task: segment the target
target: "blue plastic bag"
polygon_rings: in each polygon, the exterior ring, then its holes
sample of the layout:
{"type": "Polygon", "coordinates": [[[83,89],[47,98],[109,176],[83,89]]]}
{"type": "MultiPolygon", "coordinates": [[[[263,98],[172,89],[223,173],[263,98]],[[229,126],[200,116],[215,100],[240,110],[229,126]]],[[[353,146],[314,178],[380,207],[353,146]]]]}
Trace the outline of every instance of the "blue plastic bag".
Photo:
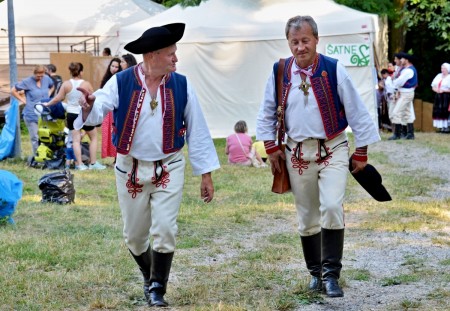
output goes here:
{"type": "Polygon", "coordinates": [[[15,211],[17,203],[22,197],[22,191],[23,185],[22,181],[13,174],[8,171],[0,170],[0,219],[6,218],[9,223],[14,224],[14,219],[13,221],[12,215],[15,211]]]}
{"type": "Polygon", "coordinates": [[[19,104],[17,100],[11,95],[11,104],[5,114],[5,118],[6,122],[1,132],[0,137],[0,160],[12,156],[14,149],[16,132],[17,118],[19,107],[18,109],[19,104]]]}

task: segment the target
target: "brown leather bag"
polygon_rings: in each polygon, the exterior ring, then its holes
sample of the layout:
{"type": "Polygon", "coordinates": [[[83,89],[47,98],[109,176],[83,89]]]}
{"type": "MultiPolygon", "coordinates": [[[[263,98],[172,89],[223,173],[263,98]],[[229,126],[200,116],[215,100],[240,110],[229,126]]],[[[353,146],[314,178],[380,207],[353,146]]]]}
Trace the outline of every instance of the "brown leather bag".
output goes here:
{"type": "MultiPolygon", "coordinates": [[[[279,158],[279,162],[280,170],[282,171],[278,172],[276,169],[273,177],[272,192],[276,193],[281,194],[288,192],[291,188],[288,171],[287,172],[286,160],[283,160],[280,156],[279,158]]],[[[284,153],[285,145],[282,145],[281,144],[280,148],[284,153]]]]}
{"type": "MultiPolygon", "coordinates": [[[[281,194],[288,192],[291,188],[288,171],[287,170],[286,161],[279,157],[280,173],[276,169],[273,176],[272,192],[276,193],[281,194]]],[[[281,105],[281,113],[278,114],[278,123],[279,127],[278,134],[278,145],[280,150],[284,153],[285,149],[285,145],[282,142],[282,133],[281,129],[283,120],[283,115],[284,113],[282,105],[282,84],[285,59],[280,59],[278,66],[277,79],[277,89],[278,109],[281,105]]]]}

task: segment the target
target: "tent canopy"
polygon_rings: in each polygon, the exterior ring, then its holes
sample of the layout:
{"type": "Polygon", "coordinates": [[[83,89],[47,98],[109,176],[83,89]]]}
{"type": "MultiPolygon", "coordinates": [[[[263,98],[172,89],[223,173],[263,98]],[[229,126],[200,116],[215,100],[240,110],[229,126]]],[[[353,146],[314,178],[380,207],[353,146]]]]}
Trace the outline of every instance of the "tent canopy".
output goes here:
{"type": "Polygon", "coordinates": [[[268,40],[285,39],[284,28],[287,19],[295,15],[311,15],[319,25],[319,32],[321,37],[351,34],[376,32],[378,27],[378,16],[361,12],[338,4],[330,0],[208,0],[201,3],[199,7],[191,7],[183,8],[179,5],[175,6],[168,10],[153,17],[121,29],[120,37],[125,43],[134,39],[136,32],[143,31],[152,26],[176,22],[185,22],[187,29],[181,43],[218,42],[268,40]]]}
{"type": "Polygon", "coordinates": [[[174,22],[185,22],[186,26],[185,34],[178,44],[178,72],[187,75],[195,88],[213,137],[225,137],[233,132],[233,126],[239,120],[245,120],[249,127],[249,134],[254,136],[257,115],[267,79],[271,73],[273,63],[281,57],[288,57],[290,53],[284,32],[286,23],[289,18],[296,15],[310,15],[317,21],[320,37],[318,51],[325,54],[326,44],[364,44],[370,52],[367,57],[367,62],[361,67],[351,66],[347,68],[357,88],[373,117],[376,121],[376,107],[374,65],[374,56],[385,57],[378,16],[357,11],[328,0],[209,0],[196,7],[183,8],[178,5],[145,20],[120,28],[119,37],[121,46],[137,38],[148,28],[174,22]]]}
{"type": "MultiPolygon", "coordinates": [[[[15,36],[100,36],[100,42],[101,48],[106,46],[110,47],[113,53],[118,52],[119,46],[118,35],[118,31],[120,27],[146,19],[155,14],[164,11],[164,7],[151,1],[137,0],[98,0],[94,1],[90,0],[41,0],[37,1],[21,0],[14,0],[15,36]]],[[[8,30],[7,1],[3,1],[0,5],[0,28],[8,30]]],[[[7,35],[5,31],[0,35],[7,35]]]]}

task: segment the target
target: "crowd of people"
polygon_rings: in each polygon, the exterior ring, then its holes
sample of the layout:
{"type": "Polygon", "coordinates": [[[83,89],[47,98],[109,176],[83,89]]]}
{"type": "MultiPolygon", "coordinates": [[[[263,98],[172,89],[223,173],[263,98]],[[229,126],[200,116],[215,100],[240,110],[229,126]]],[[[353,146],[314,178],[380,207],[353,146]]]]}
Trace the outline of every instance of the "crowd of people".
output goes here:
{"type": "Polygon", "coordinates": [[[404,52],[394,53],[394,63],[388,63],[388,66],[380,71],[381,77],[378,84],[377,96],[378,100],[378,104],[379,128],[389,128],[393,133],[389,140],[407,139],[411,140],[415,138],[414,133],[414,127],[413,123],[415,119],[414,104],[413,105],[414,95],[414,91],[418,84],[418,75],[413,63],[416,58],[412,55],[404,52]]]}
{"type": "MultiPolygon", "coordinates": [[[[413,103],[415,90],[418,84],[418,73],[413,63],[417,60],[415,56],[404,52],[394,53],[394,63],[388,63],[387,68],[383,68],[380,72],[381,77],[378,82],[377,95],[379,124],[378,125],[380,129],[387,129],[392,131],[393,135],[388,140],[409,139],[414,139],[414,122],[416,118],[413,103]]],[[[435,92],[432,112],[432,124],[438,133],[450,134],[450,63],[442,63],[440,67],[440,71],[434,78],[431,83],[431,89],[435,92]]]]}
{"type": "MultiPolygon", "coordinates": [[[[66,155],[67,163],[66,168],[82,171],[89,169],[102,170],[107,167],[97,160],[98,133],[97,128],[101,126],[102,143],[101,158],[116,157],[116,150],[111,138],[114,131],[114,125],[112,112],[105,117],[102,123],[92,126],[86,126],[79,130],[73,129],[73,122],[81,111],[79,100],[82,94],[77,88],[81,87],[91,92],[94,91],[91,83],[83,78],[83,64],[78,62],[71,62],[68,67],[71,78],[65,82],[57,72],[55,64],[41,65],[36,65],[32,75],[15,84],[11,89],[11,95],[18,99],[20,103],[24,105],[22,116],[29,134],[32,154],[28,158],[29,165],[39,146],[38,127],[38,120],[42,109],[36,108],[37,104],[48,108],[61,103],[66,113],[65,129],[66,155]],[[84,139],[89,145],[89,163],[83,161],[81,153],[82,149],[82,141],[84,135],[89,138],[84,139]]],[[[125,54],[120,57],[112,57],[110,50],[107,46],[103,51],[103,55],[111,58],[108,66],[100,84],[101,89],[113,75],[137,64],[135,57],[131,54],[125,54]]]]}

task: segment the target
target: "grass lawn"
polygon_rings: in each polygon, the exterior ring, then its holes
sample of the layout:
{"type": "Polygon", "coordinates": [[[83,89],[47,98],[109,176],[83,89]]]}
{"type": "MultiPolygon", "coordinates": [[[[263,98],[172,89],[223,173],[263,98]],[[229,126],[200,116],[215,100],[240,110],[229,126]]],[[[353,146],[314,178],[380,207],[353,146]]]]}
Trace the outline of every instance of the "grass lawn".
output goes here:
{"type": "MultiPolygon", "coordinates": [[[[270,170],[229,166],[224,153],[225,139],[214,140],[223,167],[212,174],[215,185],[215,198],[209,205],[200,201],[200,177],[193,177],[188,163],[183,201],[179,218],[179,232],[175,257],[169,282],[167,298],[174,310],[295,310],[301,306],[324,301],[321,295],[309,293],[306,289],[308,278],[301,251],[300,239],[296,230],[296,216],[291,195],[277,195],[270,192],[272,178],[270,170]]],[[[0,162],[0,169],[15,173],[23,182],[23,195],[14,214],[15,226],[8,225],[3,221],[0,226],[0,310],[147,310],[143,299],[141,276],[123,241],[121,216],[116,195],[114,171],[110,165],[105,171],[73,171],[76,192],[75,204],[65,205],[41,203],[42,194],[38,187],[39,178],[51,171],[29,168],[22,159],[7,159],[0,162]]],[[[396,200],[385,203],[379,203],[370,198],[350,176],[348,182],[348,198],[345,208],[349,216],[364,214],[364,221],[351,223],[351,230],[393,232],[430,230],[438,233],[435,242],[449,248],[449,201],[430,198],[422,203],[409,201],[412,191],[427,196],[427,189],[443,181],[422,171],[415,171],[399,176],[396,170],[399,164],[390,162],[382,151],[370,155],[370,162],[382,170],[384,183],[396,200]]],[[[343,270],[342,283],[371,278],[365,270],[343,270]]],[[[425,145],[435,151],[450,154],[450,144],[443,147],[442,137],[424,140],[425,145]]],[[[441,295],[431,298],[437,304],[449,299],[449,291],[444,289],[441,295]]],[[[30,154],[28,138],[24,132],[22,146],[23,156],[30,154]]],[[[442,263],[441,271],[448,271],[450,259],[442,263]]],[[[441,274],[432,271],[430,278],[446,278],[441,274]]],[[[113,159],[107,159],[102,163],[111,164],[113,159]]],[[[387,285],[396,280],[386,280],[387,285]]]]}

